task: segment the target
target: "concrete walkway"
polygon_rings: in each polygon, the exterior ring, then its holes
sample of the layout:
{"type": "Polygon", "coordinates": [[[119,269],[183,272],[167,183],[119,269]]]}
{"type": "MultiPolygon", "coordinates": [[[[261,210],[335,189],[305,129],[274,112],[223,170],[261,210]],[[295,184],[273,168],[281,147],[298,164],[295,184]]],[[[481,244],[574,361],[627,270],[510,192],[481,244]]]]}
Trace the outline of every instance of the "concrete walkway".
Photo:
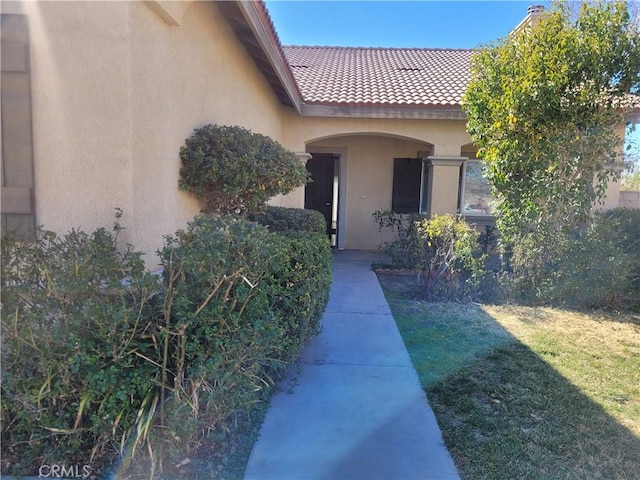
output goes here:
{"type": "Polygon", "coordinates": [[[323,319],[323,332],[310,343],[302,353],[299,366],[293,370],[281,385],[281,391],[274,396],[261,431],[261,436],[254,446],[245,475],[245,480],[370,480],[395,479],[400,480],[459,479],[452,459],[443,444],[440,431],[374,273],[371,269],[371,262],[381,257],[375,254],[360,252],[337,252],[334,257],[334,274],[329,304],[323,319]]]}

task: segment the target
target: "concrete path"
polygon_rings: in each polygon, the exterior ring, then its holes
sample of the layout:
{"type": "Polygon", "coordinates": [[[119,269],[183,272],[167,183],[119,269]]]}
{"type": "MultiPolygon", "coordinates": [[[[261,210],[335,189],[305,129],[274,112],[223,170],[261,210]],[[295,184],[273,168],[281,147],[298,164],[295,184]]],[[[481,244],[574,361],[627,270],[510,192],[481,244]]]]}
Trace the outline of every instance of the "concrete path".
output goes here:
{"type": "Polygon", "coordinates": [[[386,479],[409,480],[446,480],[459,478],[452,460],[443,443],[440,431],[414,369],[371,265],[380,256],[374,253],[358,252],[337,252],[334,256],[334,274],[329,304],[323,319],[323,332],[310,343],[302,353],[300,363],[281,384],[281,391],[274,396],[261,431],[261,436],[254,446],[245,475],[245,480],[379,480],[386,479]]]}

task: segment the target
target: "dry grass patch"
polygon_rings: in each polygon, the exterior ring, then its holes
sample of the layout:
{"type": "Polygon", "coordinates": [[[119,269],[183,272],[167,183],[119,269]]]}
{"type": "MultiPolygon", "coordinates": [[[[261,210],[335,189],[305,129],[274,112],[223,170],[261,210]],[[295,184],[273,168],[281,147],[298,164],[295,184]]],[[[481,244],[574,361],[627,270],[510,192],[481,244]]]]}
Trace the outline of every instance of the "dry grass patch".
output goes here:
{"type": "Polygon", "coordinates": [[[483,310],[521,342],[531,348],[541,358],[592,400],[600,405],[621,423],[640,437],[640,314],[613,314],[600,312],[586,313],[546,308],[536,308],[509,306],[482,306],[483,310]]]}
{"type": "Polygon", "coordinates": [[[380,276],[380,280],[405,343],[436,415],[446,443],[463,479],[640,479],[640,318],[639,314],[584,313],[548,308],[422,302],[411,299],[411,280],[380,276]]]}

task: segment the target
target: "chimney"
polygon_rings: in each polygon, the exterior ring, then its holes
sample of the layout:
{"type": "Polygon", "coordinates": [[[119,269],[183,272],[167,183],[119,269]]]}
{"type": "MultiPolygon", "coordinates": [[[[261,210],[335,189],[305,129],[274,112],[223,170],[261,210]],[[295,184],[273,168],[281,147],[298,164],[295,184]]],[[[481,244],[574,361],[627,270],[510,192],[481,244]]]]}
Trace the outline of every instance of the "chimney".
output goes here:
{"type": "Polygon", "coordinates": [[[534,28],[537,26],[539,19],[544,13],[545,10],[543,5],[530,5],[527,10],[527,14],[526,16],[511,33],[512,35],[517,34],[525,30],[529,30],[534,28]]]}
{"type": "Polygon", "coordinates": [[[544,12],[544,6],[540,5],[532,5],[528,7],[527,12],[528,15],[538,15],[543,12],[544,12]]]}

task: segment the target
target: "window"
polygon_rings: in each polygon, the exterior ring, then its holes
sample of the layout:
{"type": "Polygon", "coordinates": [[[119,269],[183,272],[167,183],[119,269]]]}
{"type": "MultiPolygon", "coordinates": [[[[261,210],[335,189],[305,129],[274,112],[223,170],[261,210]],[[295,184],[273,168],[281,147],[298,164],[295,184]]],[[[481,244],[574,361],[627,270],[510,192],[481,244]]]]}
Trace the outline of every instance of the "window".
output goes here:
{"type": "Polygon", "coordinates": [[[491,193],[490,185],[483,172],[481,161],[470,160],[465,162],[461,168],[459,211],[462,215],[492,215],[494,212],[494,199],[491,193]]]}
{"type": "Polygon", "coordinates": [[[428,170],[422,159],[418,158],[394,158],[394,165],[392,203],[392,211],[398,213],[420,213],[426,211],[426,205],[427,177],[428,170]]]}

